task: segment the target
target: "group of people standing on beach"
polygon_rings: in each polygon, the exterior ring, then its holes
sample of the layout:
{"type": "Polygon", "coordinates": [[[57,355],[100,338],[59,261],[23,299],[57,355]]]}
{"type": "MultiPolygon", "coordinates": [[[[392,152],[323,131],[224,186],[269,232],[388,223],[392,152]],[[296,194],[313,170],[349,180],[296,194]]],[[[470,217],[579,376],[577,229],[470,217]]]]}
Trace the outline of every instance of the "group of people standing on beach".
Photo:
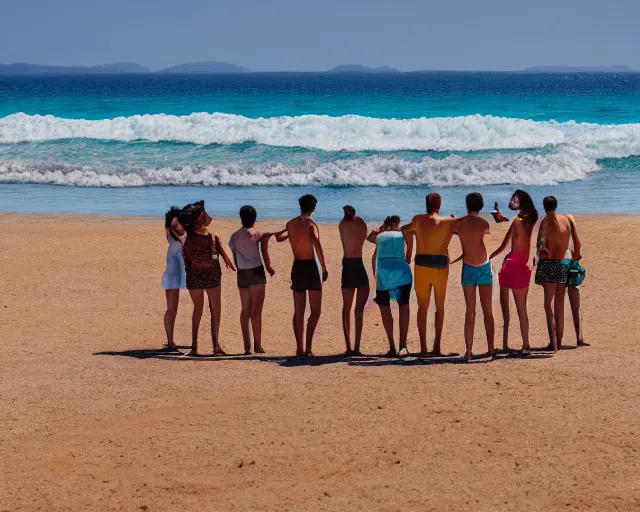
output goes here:
{"type": "MultiPolygon", "coordinates": [[[[490,231],[490,224],[479,215],[484,206],[482,194],[472,193],[465,198],[468,215],[460,218],[440,215],[442,199],[436,192],[426,195],[426,213],[415,216],[410,223],[402,226],[400,216],[388,216],[380,228],[370,231],[352,206],[345,206],[339,229],[343,250],[341,287],[343,299],[342,322],[347,356],[359,356],[365,309],[370,294],[369,278],[363,258],[363,248],[366,241],[376,244],[371,266],[376,279],[375,297],[389,344],[386,357],[407,356],[411,290],[415,289],[418,304],[417,321],[421,357],[442,356],[441,345],[450,265],[462,260],[462,284],[466,307],[464,327],[465,359],[470,360],[472,356],[477,296],[480,300],[488,347],[487,356],[496,357],[492,294],[494,279],[491,260],[511,247],[498,274],[503,321],[503,351],[509,352],[510,294],[514,297],[522,338],[522,355],[530,354],[527,300],[532,271],[529,265],[531,241],[539,215],[529,194],[522,190],[515,190],[508,207],[518,212],[500,246],[489,255],[483,239],[490,231]],[[427,317],[432,291],[435,299],[435,336],[432,352],[427,347],[427,317]],[[449,245],[454,235],[459,237],[463,252],[455,261],[449,261],[449,245]],[[399,346],[396,350],[391,300],[399,306],[399,346]],[[351,344],[351,318],[355,322],[355,338],[351,344]]],[[[219,341],[221,306],[221,258],[228,270],[236,272],[241,305],[240,321],[245,355],[251,354],[251,339],[254,353],[264,353],[262,342],[262,315],[268,274],[275,275],[269,256],[269,242],[272,237],[278,242],[289,241],[294,258],[291,274],[294,308],[293,324],[297,357],[313,357],[313,336],[321,314],[323,285],[328,276],[318,225],[311,219],[318,201],[311,194],[299,198],[300,215],[290,220],[282,230],[274,233],[261,233],[256,229],[257,211],[247,204],[240,209],[241,226],[229,239],[230,258],[221,239],[207,230],[212,220],[205,209],[204,200],[182,208],[172,208],[166,213],[165,224],[168,243],[167,266],[162,281],[168,302],[164,319],[169,351],[178,351],[173,338],[180,288],[187,288],[193,302],[191,356],[199,356],[198,335],[206,294],[211,315],[211,331],[214,355],[225,355],[219,341]],[[305,326],[307,301],[310,313],[305,326]]],[[[546,214],[539,226],[534,263],[537,267],[535,282],[544,288],[544,304],[549,336],[548,350],[558,351],[563,341],[565,289],[569,294],[578,346],[585,345],[582,335],[579,288],[587,272],[580,266],[581,246],[574,217],[557,212],[557,199],[550,195],[542,201],[546,214]]],[[[493,216],[497,223],[509,221],[500,212],[496,203],[493,216]]]]}

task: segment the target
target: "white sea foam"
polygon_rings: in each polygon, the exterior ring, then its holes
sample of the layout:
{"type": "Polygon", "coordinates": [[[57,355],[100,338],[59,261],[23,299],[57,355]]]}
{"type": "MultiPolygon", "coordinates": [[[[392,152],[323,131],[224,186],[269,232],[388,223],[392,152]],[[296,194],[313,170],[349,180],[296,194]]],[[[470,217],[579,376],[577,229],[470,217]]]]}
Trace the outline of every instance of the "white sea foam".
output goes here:
{"type": "Polygon", "coordinates": [[[301,165],[281,163],[259,164],[199,165],[166,168],[144,167],[123,169],[115,167],[76,166],[69,164],[45,164],[16,159],[0,161],[0,182],[35,183],[93,187],[123,187],[165,185],[234,185],[238,186],[265,185],[401,186],[410,185],[451,186],[462,185],[477,186],[499,184],[547,185],[583,179],[589,174],[599,171],[596,162],[573,150],[566,150],[550,154],[530,153],[501,153],[474,158],[452,155],[442,159],[426,157],[418,161],[409,161],[393,156],[373,156],[366,158],[341,159],[323,163],[310,160],[301,165]]]}
{"type": "Polygon", "coordinates": [[[80,138],[125,141],[143,140],[153,142],[166,141],[224,145],[247,142],[284,147],[300,147],[330,151],[389,151],[412,150],[465,151],[541,148],[547,146],[572,146],[583,151],[592,158],[621,157],[640,154],[640,124],[602,125],[589,123],[538,121],[477,115],[462,117],[424,118],[400,120],[371,118],[351,115],[339,117],[308,115],[295,117],[251,118],[228,114],[195,113],[187,116],[155,115],[141,115],[102,120],[69,119],[20,113],[0,118],[0,143],[33,142],[80,138]]]}

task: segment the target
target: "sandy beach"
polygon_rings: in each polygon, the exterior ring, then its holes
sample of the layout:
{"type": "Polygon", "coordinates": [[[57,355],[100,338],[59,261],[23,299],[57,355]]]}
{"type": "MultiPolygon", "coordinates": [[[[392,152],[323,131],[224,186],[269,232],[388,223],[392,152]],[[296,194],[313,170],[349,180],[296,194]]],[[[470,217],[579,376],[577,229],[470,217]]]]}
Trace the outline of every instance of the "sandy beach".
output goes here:
{"type": "MultiPolygon", "coordinates": [[[[117,510],[403,511],[418,510],[631,510],[640,509],[640,363],[638,302],[640,217],[578,216],[587,278],[582,292],[585,339],[593,346],[577,350],[568,306],[564,349],[554,356],[539,352],[529,358],[454,364],[431,360],[387,360],[376,357],[388,348],[377,307],[371,301],[366,311],[362,350],[369,356],[350,360],[334,356],[344,351],[340,313],[340,242],[336,225],[320,225],[329,273],[314,350],[318,357],[302,361],[289,358],[296,350],[291,329],[292,302],[288,279],[292,257],[288,244],[271,244],[275,274],[269,283],[265,308],[264,357],[232,357],[194,361],[156,355],[165,342],[162,320],[166,301],[160,283],[166,251],[162,219],[2,214],[0,301],[0,511],[117,510]]],[[[230,354],[242,353],[236,276],[224,270],[221,345],[230,354]]],[[[458,265],[450,273],[443,350],[462,352],[464,304],[458,265]]],[[[548,343],[540,288],[532,284],[529,302],[532,346],[541,347],[548,343]]],[[[191,301],[186,291],[182,293],[175,338],[182,347],[190,342],[191,301]]],[[[234,219],[214,219],[212,229],[226,241],[239,222],[234,219]]],[[[488,250],[497,247],[508,226],[492,224],[488,250]]],[[[212,351],[206,313],[201,328],[202,352],[212,351]]],[[[419,347],[413,306],[408,348],[415,353],[419,347]]],[[[475,353],[487,351],[479,316],[476,326],[475,353]]],[[[517,318],[513,309],[511,347],[521,347],[517,318]]],[[[495,289],[494,306],[498,335],[503,325],[495,289]]],[[[279,228],[282,221],[258,222],[262,230],[279,228]]],[[[434,313],[430,312],[428,337],[432,345],[434,313]]],[[[460,254],[455,238],[450,255],[460,254]]],[[[367,243],[367,261],[374,247],[367,243]]]]}

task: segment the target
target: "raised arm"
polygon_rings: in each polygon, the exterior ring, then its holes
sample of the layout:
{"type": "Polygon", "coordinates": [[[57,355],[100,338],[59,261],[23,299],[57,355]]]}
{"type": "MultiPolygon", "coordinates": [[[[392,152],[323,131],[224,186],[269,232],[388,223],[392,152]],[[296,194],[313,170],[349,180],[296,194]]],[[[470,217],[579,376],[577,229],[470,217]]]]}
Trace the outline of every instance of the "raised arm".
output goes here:
{"type": "Polygon", "coordinates": [[[405,241],[406,247],[406,251],[405,258],[407,263],[411,263],[413,255],[414,238],[415,230],[414,221],[410,222],[412,223],[402,226],[401,230],[405,241]]]}
{"type": "Polygon", "coordinates": [[[227,254],[223,246],[222,242],[220,238],[216,236],[215,241],[217,248],[219,254],[223,259],[227,268],[233,271],[237,271],[233,263],[227,254]]]}
{"type": "Polygon", "coordinates": [[[322,271],[322,278],[323,282],[327,280],[328,276],[328,272],[326,267],[324,255],[322,247],[320,241],[319,237],[314,226],[317,227],[314,222],[310,227],[309,227],[313,245],[321,265],[322,271]]]}
{"type": "Polygon", "coordinates": [[[274,233],[264,233],[259,241],[260,243],[261,252],[265,266],[268,273],[272,276],[276,273],[275,272],[271,265],[270,256],[269,257],[268,246],[269,240],[274,233]]]}
{"type": "Polygon", "coordinates": [[[501,244],[491,255],[489,259],[492,259],[496,256],[504,251],[508,244],[508,243],[512,236],[514,227],[514,224],[512,223],[507,232],[502,243],[501,244]]]}
{"type": "Polygon", "coordinates": [[[288,226],[286,226],[283,230],[273,233],[277,242],[282,242],[288,239],[289,238],[288,231],[288,226]]]}
{"type": "Polygon", "coordinates": [[[377,237],[379,233],[379,231],[374,229],[369,234],[366,239],[371,243],[376,244],[377,237]]]}
{"type": "Polygon", "coordinates": [[[572,215],[568,215],[571,227],[571,235],[573,240],[574,248],[572,252],[572,258],[574,261],[578,261],[582,259],[581,252],[581,242],[579,238],[575,221],[574,217],[572,215]]]}

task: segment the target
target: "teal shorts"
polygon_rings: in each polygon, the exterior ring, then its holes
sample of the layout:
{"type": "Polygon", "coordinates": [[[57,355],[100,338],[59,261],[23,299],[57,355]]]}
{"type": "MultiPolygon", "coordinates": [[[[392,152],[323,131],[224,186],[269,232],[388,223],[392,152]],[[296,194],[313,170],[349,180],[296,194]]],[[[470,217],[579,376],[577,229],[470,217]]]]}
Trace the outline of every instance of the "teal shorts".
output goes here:
{"type": "Polygon", "coordinates": [[[463,263],[462,276],[462,286],[477,286],[492,285],[493,279],[492,268],[490,262],[484,264],[479,266],[475,266],[463,263]]]}

